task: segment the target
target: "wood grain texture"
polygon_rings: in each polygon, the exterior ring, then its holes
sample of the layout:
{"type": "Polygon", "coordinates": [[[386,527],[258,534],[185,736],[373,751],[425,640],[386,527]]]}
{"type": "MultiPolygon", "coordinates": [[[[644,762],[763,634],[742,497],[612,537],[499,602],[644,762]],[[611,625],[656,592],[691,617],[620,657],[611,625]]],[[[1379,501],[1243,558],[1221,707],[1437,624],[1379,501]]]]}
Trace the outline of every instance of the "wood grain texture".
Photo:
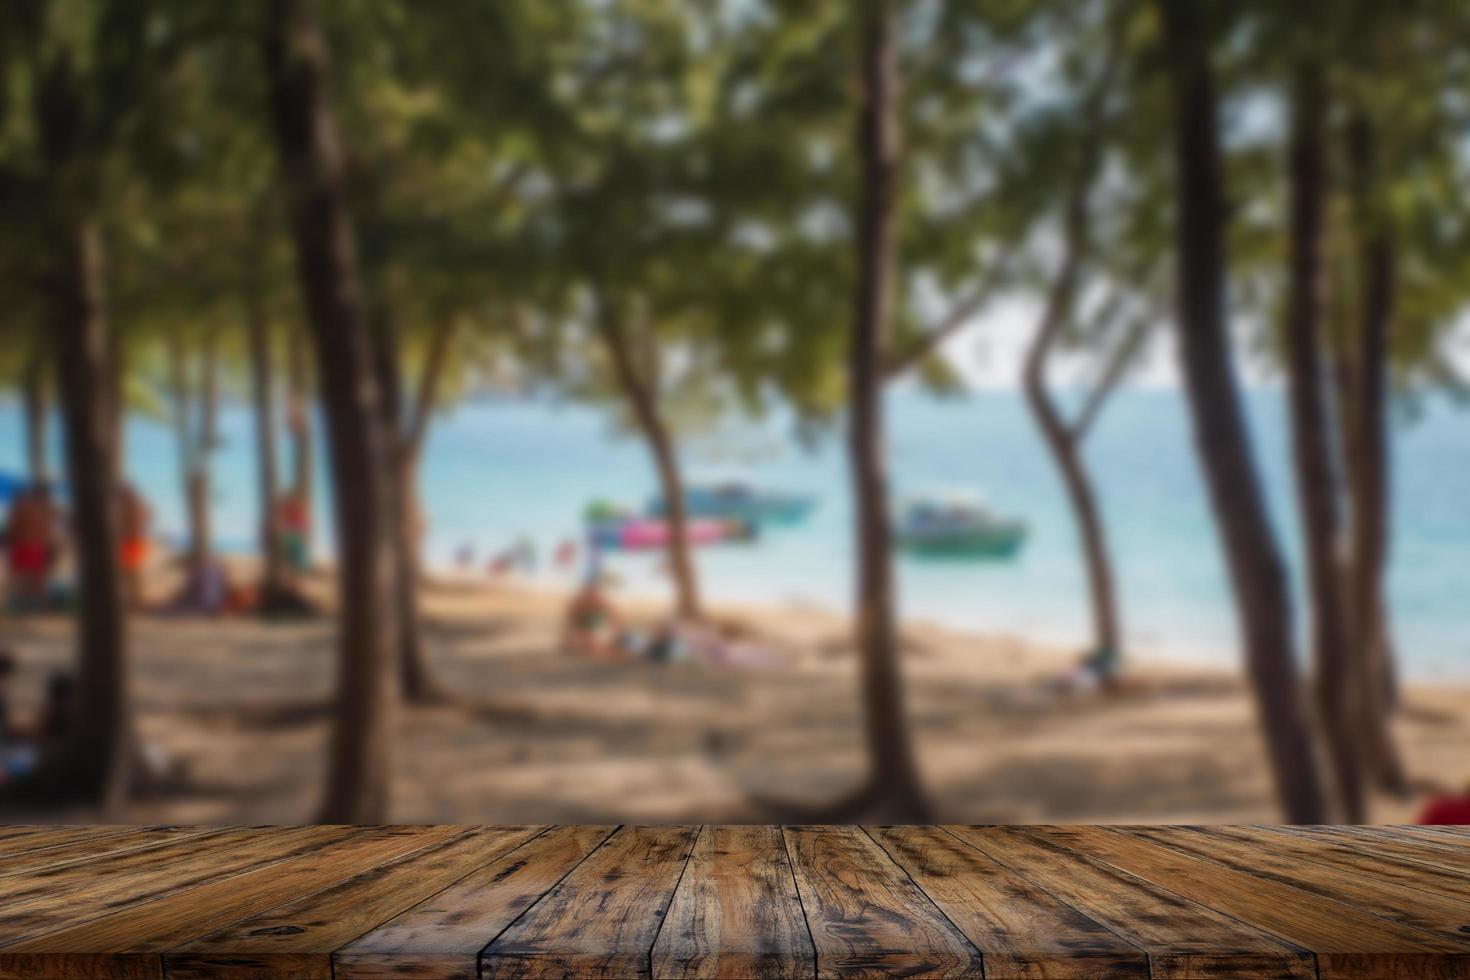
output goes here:
{"type": "Polygon", "coordinates": [[[304,853],[353,831],[335,827],[306,827],[298,828],[240,828],[221,830],[159,846],[112,855],[90,862],[40,870],[4,878],[4,901],[0,908],[0,946],[5,946],[141,903],[154,900],[252,868],[304,853]]]}
{"type": "Polygon", "coordinates": [[[1376,862],[1369,856],[1318,841],[1306,842],[1287,834],[1268,833],[1255,828],[1221,827],[1176,828],[1130,827],[1129,832],[1212,861],[1361,909],[1372,914],[1435,933],[1470,949],[1470,934],[1461,928],[1470,924],[1470,880],[1422,866],[1405,871],[1403,865],[1376,862]]]}
{"type": "Polygon", "coordinates": [[[815,977],[815,954],[779,827],[768,826],[702,827],[652,953],[652,973],[659,977],[737,978],[748,977],[815,977]]]}
{"type": "Polygon", "coordinates": [[[1103,925],[1045,891],[1017,873],[937,827],[869,827],[868,832],[982,953],[986,978],[1038,978],[1103,978],[1148,977],[1148,954],[1103,925]]]}
{"type": "Polygon", "coordinates": [[[818,977],[954,977],[982,975],[981,955],[875,841],[857,827],[794,826],[783,829],[801,900],[816,949],[818,977]]]}
{"type": "Polygon", "coordinates": [[[133,828],[120,825],[89,826],[79,825],[50,827],[38,826],[20,826],[0,829],[0,857],[6,858],[29,851],[85,841],[102,839],[124,833],[133,828]]]}
{"type": "Polygon", "coordinates": [[[204,884],[181,892],[0,949],[0,978],[45,976],[68,980],[101,977],[162,977],[162,952],[292,899],[307,895],[385,862],[459,834],[463,828],[399,826],[361,829],[340,840],[323,842],[305,853],[204,884]]]}
{"type": "Polygon", "coordinates": [[[1320,976],[1416,980],[1464,972],[1467,950],[1462,944],[1365,913],[1347,905],[1155,844],[1102,828],[1082,827],[1035,828],[1032,832],[1095,858],[1121,870],[1157,884],[1181,896],[1237,918],[1316,953],[1320,976]]]}
{"type": "Polygon", "coordinates": [[[271,977],[332,978],[332,953],[386,921],[539,834],[545,828],[460,828],[462,833],[398,859],[379,865],[316,893],[240,921],[164,953],[166,975],[183,980],[271,977]]]}
{"type": "Polygon", "coordinates": [[[352,942],[333,955],[336,980],[389,977],[400,978],[416,977],[453,980],[477,978],[479,954],[491,941],[609,837],[613,826],[564,826],[548,830],[352,942]]]}
{"type": "Polygon", "coordinates": [[[1440,871],[1453,871],[1470,878],[1470,839],[1462,842],[1429,843],[1397,834],[1384,832],[1381,828],[1363,826],[1334,828],[1320,827],[1285,827],[1280,830],[1311,840],[1350,849],[1371,859],[1377,864],[1404,864],[1409,875],[1415,874],[1418,866],[1425,865],[1440,871]]]}
{"type": "Polygon", "coordinates": [[[697,835],[697,827],[622,827],[482,952],[481,963],[485,975],[497,977],[633,977],[649,975],[651,951],[697,835]]]}
{"type": "Polygon", "coordinates": [[[1372,825],[1368,826],[1336,829],[1359,831],[1401,840],[1408,840],[1439,849],[1450,849],[1462,852],[1470,848],[1470,841],[1456,835],[1442,833],[1441,828],[1430,826],[1404,825],[1372,825]]]}
{"type": "Polygon", "coordinates": [[[155,826],[125,830],[121,832],[89,837],[13,854],[4,855],[0,860],[0,878],[41,869],[86,861],[112,854],[149,847],[155,847],[172,841],[201,836],[212,831],[209,827],[155,826]]]}
{"type": "Polygon", "coordinates": [[[1149,952],[1153,977],[1192,978],[1231,976],[1315,978],[1317,969],[1311,952],[1153,884],[1015,827],[950,827],[950,832],[1149,952]]]}
{"type": "Polygon", "coordinates": [[[622,827],[327,827],[0,827],[0,976],[69,980],[262,977],[331,978],[550,976],[985,976],[990,980],[1080,977],[1371,977],[1395,980],[1470,979],[1470,839],[1453,827],[622,827]]]}

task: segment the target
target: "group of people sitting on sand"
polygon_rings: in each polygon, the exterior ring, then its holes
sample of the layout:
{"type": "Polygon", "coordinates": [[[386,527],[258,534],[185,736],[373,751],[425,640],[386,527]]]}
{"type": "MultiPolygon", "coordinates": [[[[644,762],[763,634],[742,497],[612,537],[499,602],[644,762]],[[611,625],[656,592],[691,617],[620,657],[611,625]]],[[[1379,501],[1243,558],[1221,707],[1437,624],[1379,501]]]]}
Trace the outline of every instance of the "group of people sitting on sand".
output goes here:
{"type": "Polygon", "coordinates": [[[742,626],[733,622],[706,623],[677,617],[666,618],[646,632],[630,627],[603,588],[603,575],[594,568],[587,576],[568,604],[564,616],[560,647],[567,654],[602,660],[668,662],[693,661],[726,666],[764,666],[775,660],[773,652],[754,640],[742,626]]]}

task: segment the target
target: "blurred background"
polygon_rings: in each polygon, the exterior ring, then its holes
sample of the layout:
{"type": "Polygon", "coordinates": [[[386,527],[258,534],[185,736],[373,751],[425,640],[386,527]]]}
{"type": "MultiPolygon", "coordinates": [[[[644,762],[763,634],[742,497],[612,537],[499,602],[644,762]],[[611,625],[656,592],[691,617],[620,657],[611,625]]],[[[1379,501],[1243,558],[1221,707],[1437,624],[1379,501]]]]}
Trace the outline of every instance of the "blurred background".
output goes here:
{"type": "Polygon", "coordinates": [[[1470,12],[1338,2],[786,3],[779,0],[335,0],[226,5],[164,0],[36,0],[0,10],[0,490],[5,554],[0,632],[0,820],[194,823],[753,821],[1470,822],[1470,415],[1470,208],[1470,12]]]}

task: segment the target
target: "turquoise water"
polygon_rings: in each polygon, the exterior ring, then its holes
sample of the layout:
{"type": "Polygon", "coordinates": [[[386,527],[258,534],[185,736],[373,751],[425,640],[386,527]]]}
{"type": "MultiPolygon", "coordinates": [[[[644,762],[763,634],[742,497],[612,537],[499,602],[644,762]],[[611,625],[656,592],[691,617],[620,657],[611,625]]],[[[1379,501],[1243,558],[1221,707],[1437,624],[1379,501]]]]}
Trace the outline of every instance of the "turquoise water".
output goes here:
{"type": "MultiPolygon", "coordinates": [[[[1019,559],[1000,564],[900,561],[903,615],[970,629],[1011,632],[1079,646],[1088,637],[1085,582],[1064,493],[1018,393],[997,391],[938,401],[910,391],[890,397],[892,466],[896,495],[937,488],[979,487],[998,510],[1026,518],[1032,533],[1019,559]]],[[[1185,407],[1174,390],[1123,390],[1109,403],[1088,445],[1118,566],[1125,633],[1131,650],[1172,657],[1235,663],[1236,634],[1218,547],[1192,450],[1185,407]]],[[[577,533],[582,505],[597,496],[640,504],[655,490],[651,465],[642,444],[615,431],[605,415],[584,406],[487,399],[462,406],[435,420],[425,461],[424,490],[430,521],[430,562],[446,566],[458,545],[471,543],[482,558],[527,533],[545,554],[557,540],[577,533]]],[[[1415,418],[1395,421],[1391,612],[1406,672],[1421,678],[1470,675],[1470,413],[1436,400],[1415,418]]],[[[790,436],[790,424],[774,419],[691,441],[686,454],[690,471],[739,469],[774,487],[817,494],[822,501],[805,525],[767,532],[756,546],[702,550],[698,562],[710,600],[801,602],[845,611],[851,590],[851,517],[841,430],[803,449],[790,436]]],[[[241,407],[225,411],[215,498],[216,530],[225,546],[249,547],[256,514],[251,416],[241,407]]],[[[1282,394],[1259,387],[1247,395],[1250,420],[1279,536],[1299,568],[1282,394]]],[[[141,418],[129,424],[129,471],[156,506],[164,533],[178,533],[182,515],[173,441],[167,428],[141,418]]],[[[612,567],[635,588],[663,589],[657,555],[615,557],[612,567]]],[[[13,405],[0,406],[0,468],[20,464],[19,423],[13,405]]]]}

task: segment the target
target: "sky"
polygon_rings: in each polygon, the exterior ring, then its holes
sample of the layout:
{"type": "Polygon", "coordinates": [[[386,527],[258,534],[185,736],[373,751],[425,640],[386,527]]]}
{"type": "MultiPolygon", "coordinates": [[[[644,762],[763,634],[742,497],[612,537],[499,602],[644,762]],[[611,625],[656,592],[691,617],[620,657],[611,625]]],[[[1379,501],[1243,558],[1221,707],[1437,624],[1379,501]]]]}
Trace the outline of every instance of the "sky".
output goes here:
{"type": "MultiPolygon", "coordinates": [[[[984,389],[1011,389],[1019,387],[1023,361],[1040,316],[1040,303],[1037,299],[1005,298],[975,317],[969,325],[947,341],[942,351],[969,386],[984,389]]],[[[1133,370],[1124,378],[1124,384],[1146,388],[1177,387],[1180,381],[1172,323],[1165,322],[1155,329],[1133,370]]],[[[1052,382],[1060,386],[1085,383],[1095,376],[1099,358],[1058,352],[1053,361],[1052,382]]],[[[1470,379],[1470,315],[1464,316],[1457,325],[1443,347],[1461,376],[1470,379]]],[[[1252,386],[1271,385],[1280,379],[1280,371],[1260,358],[1237,355],[1237,368],[1244,384],[1252,386]]],[[[1238,325],[1243,334],[1246,324],[1238,325]]]]}

